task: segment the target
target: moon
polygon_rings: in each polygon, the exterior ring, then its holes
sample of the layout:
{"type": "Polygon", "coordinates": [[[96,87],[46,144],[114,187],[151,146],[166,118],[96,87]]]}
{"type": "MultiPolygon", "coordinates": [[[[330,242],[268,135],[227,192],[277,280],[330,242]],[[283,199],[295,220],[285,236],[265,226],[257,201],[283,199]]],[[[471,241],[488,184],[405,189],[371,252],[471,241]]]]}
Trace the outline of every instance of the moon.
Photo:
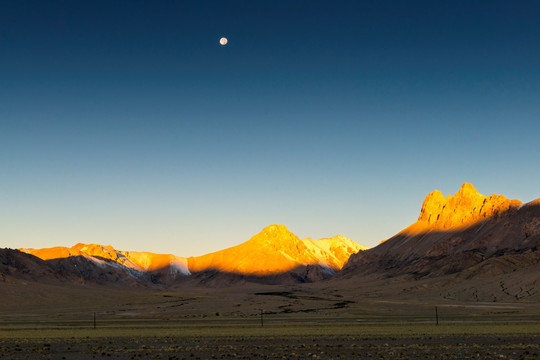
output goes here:
{"type": "Polygon", "coordinates": [[[222,37],[219,41],[222,46],[226,45],[228,43],[228,39],[226,37],[222,37]]]}

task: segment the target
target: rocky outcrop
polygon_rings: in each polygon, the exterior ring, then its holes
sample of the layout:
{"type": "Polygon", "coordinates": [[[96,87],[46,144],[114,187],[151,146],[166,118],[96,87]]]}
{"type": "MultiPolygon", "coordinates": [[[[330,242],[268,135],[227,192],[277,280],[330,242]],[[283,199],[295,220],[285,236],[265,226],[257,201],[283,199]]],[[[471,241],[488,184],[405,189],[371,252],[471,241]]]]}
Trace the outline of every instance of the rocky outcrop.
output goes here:
{"type": "Polygon", "coordinates": [[[494,194],[490,196],[485,196],[477,192],[473,185],[469,183],[464,183],[454,196],[449,195],[444,197],[440,191],[436,190],[426,196],[422,206],[418,220],[420,224],[433,229],[447,229],[471,224],[477,221],[496,216],[510,210],[515,209],[521,205],[521,201],[517,200],[509,200],[503,195],[494,194]]]}

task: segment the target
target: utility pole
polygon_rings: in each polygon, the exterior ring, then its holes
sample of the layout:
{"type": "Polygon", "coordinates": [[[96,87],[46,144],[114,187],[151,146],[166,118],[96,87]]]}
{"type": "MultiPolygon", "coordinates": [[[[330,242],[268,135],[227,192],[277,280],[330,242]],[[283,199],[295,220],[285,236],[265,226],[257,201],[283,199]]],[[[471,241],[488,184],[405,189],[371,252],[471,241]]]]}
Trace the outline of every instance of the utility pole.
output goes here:
{"type": "Polygon", "coordinates": [[[263,309],[260,309],[260,315],[261,327],[265,326],[264,325],[263,318],[263,309]]]}
{"type": "Polygon", "coordinates": [[[436,305],[435,309],[436,317],[436,325],[440,324],[439,323],[438,311],[438,307],[436,305]]]}
{"type": "Polygon", "coordinates": [[[93,328],[96,329],[96,312],[94,312],[93,315],[93,328]]]}

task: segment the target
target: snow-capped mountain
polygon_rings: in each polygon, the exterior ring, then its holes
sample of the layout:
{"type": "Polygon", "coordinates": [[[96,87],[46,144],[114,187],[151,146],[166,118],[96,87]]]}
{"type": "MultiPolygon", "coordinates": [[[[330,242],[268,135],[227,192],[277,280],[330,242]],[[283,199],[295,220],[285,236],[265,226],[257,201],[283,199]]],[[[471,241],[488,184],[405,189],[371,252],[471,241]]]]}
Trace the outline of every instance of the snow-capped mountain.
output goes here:
{"type": "Polygon", "coordinates": [[[286,272],[302,266],[317,265],[331,272],[341,269],[351,255],[366,248],[341,235],[332,238],[316,240],[308,239],[300,239],[283,225],[270,225],[254,236],[248,241],[236,246],[201,256],[188,258],[188,267],[191,272],[197,272],[211,270],[247,275],[266,276],[286,272]]]}

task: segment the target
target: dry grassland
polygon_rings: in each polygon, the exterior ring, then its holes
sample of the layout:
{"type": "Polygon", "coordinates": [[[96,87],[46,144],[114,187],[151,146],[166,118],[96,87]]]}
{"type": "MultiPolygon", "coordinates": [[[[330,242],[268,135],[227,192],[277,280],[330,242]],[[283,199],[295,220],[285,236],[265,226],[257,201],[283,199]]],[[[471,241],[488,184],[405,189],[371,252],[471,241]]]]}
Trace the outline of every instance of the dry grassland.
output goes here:
{"type": "Polygon", "coordinates": [[[42,323],[38,325],[13,324],[0,329],[0,358],[5,359],[251,359],[535,359],[540,357],[540,323],[536,321],[505,322],[501,321],[470,322],[454,321],[438,325],[426,322],[392,321],[362,322],[351,319],[312,319],[307,321],[297,318],[275,318],[269,317],[262,328],[259,319],[236,319],[177,321],[158,322],[149,320],[125,321],[113,321],[99,324],[96,329],[81,323],[42,323]]]}
{"type": "Polygon", "coordinates": [[[458,302],[425,297],[380,297],[361,289],[322,289],[314,287],[265,287],[218,289],[182,289],[171,291],[117,291],[77,287],[60,289],[37,285],[20,287],[3,288],[4,301],[0,305],[0,359],[288,359],[510,359],[519,360],[540,358],[540,306],[535,303],[498,303],[458,302]],[[440,324],[435,324],[435,305],[438,309],[440,324]],[[264,308],[264,327],[260,322],[260,310],[264,308]],[[97,315],[97,327],[93,328],[93,312],[97,315]]]}

